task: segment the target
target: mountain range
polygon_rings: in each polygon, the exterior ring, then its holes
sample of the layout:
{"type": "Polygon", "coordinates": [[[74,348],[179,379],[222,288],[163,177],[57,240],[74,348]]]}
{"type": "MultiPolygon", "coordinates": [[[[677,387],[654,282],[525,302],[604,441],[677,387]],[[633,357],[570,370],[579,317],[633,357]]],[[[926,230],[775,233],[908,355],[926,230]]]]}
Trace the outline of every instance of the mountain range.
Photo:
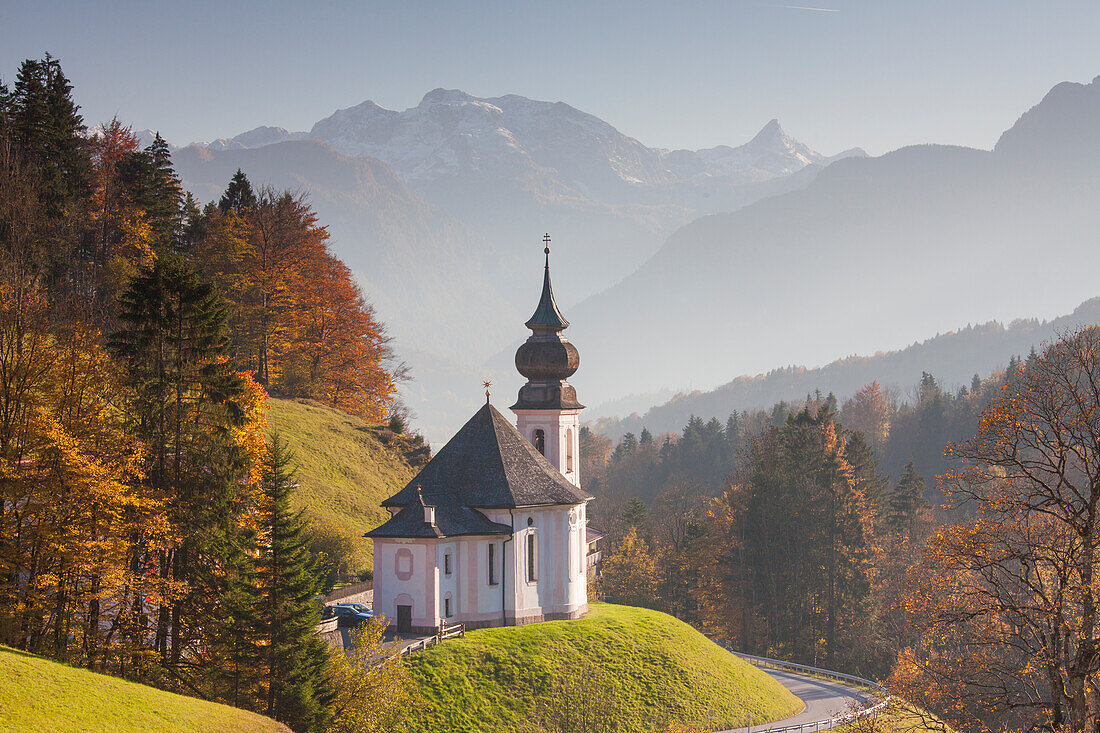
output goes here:
{"type": "MultiPolygon", "coordinates": [[[[650,148],[594,116],[560,102],[543,102],[515,95],[483,99],[455,90],[435,89],[415,107],[398,112],[368,101],[333,113],[306,132],[292,132],[276,127],[261,127],[207,144],[193,144],[215,157],[247,150],[264,150],[286,142],[321,141],[343,155],[383,162],[410,191],[455,219],[477,238],[483,258],[473,262],[508,302],[525,308],[530,293],[526,282],[515,274],[537,263],[542,233],[552,231],[561,291],[571,303],[611,286],[646,260],[672,231],[702,214],[734,210],[762,197],[803,186],[830,160],[787,135],[774,119],[746,144],[695,151],[650,148]]],[[[437,324],[420,318],[410,323],[397,312],[387,315],[402,339],[414,347],[434,347],[438,342],[437,324]]],[[[333,224],[338,252],[350,260],[368,260],[377,253],[359,240],[361,232],[333,224]]],[[[458,288],[466,272],[447,267],[458,288]]],[[[185,184],[191,184],[191,168],[180,165],[185,184]]],[[[836,157],[864,155],[855,148],[836,157]]],[[[301,183],[325,187],[324,179],[301,183]]],[[[476,362],[492,352],[472,354],[476,362]]]]}
{"type": "MultiPolygon", "coordinates": [[[[705,213],[733,210],[764,197],[806,186],[833,159],[864,155],[858,148],[828,158],[787,135],[774,119],[746,144],[698,150],[668,150],[646,146],[596,117],[565,104],[537,101],[514,95],[481,99],[459,91],[436,89],[416,106],[398,113],[369,101],[336,112],[301,133],[263,126],[233,137],[174,149],[174,160],[185,187],[203,201],[216,199],[237,167],[256,183],[305,192],[331,233],[334,251],[349,264],[410,363],[417,381],[405,394],[430,434],[444,435],[455,426],[440,408],[451,396],[457,374],[492,375],[484,361],[524,335],[522,324],[538,293],[543,232],[552,232],[556,287],[563,304],[571,304],[614,285],[650,257],[673,230],[705,213]]],[[[153,133],[144,130],[139,135],[147,145],[153,133]]],[[[456,411],[466,402],[454,395],[456,411]]]]}
{"type": "Polygon", "coordinates": [[[1100,84],[1059,84],[989,151],[941,145],[915,145],[872,159],[855,150],[827,158],[789,137],[774,120],[745,145],[691,151],[650,148],[597,118],[567,105],[517,97],[478,98],[458,91],[434,90],[415,107],[399,112],[368,102],[338,111],[303,133],[267,127],[175,152],[184,185],[209,201],[238,166],[257,182],[307,191],[333,236],[334,248],[360,278],[418,379],[405,393],[431,438],[445,438],[477,404],[477,377],[492,377],[507,400],[520,381],[510,362],[539,289],[541,232],[552,231],[555,290],[573,325],[567,334],[579,346],[583,365],[573,380],[583,400],[593,403],[664,389],[725,384],[735,375],[762,373],[784,364],[826,364],[849,355],[902,347],[960,323],[1062,314],[1097,293],[1091,274],[1100,263],[1100,251],[1089,245],[1099,222],[1100,84]]]}
{"type": "Polygon", "coordinates": [[[659,252],[623,281],[567,311],[583,362],[574,380],[580,395],[616,396],[676,385],[704,387],[726,383],[735,375],[761,373],[786,364],[822,365],[850,355],[897,348],[957,327],[958,322],[1011,321],[1020,317],[1051,318],[1098,294],[1100,191],[1100,79],[1088,84],[1060,83],[1003,135],[992,151],[931,144],[908,147],[874,158],[849,158],[828,166],[804,189],[764,199],[735,212],[700,218],[671,235],[659,252]]]}

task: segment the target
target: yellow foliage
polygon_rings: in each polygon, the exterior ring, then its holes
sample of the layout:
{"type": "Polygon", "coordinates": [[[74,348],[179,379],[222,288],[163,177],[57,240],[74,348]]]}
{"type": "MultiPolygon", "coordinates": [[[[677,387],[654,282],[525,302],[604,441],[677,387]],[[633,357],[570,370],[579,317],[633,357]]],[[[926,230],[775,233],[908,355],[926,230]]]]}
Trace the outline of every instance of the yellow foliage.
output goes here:
{"type": "Polygon", "coordinates": [[[384,617],[375,617],[351,633],[351,646],[343,653],[336,652],[331,655],[327,671],[336,696],[331,708],[333,716],[328,729],[329,733],[380,733],[397,729],[410,706],[420,702],[420,694],[402,659],[399,647],[383,640],[387,622],[384,617]]]}
{"type": "Polygon", "coordinates": [[[639,537],[635,528],[631,527],[614,552],[603,559],[601,575],[598,585],[600,591],[609,601],[636,606],[649,606],[656,602],[660,569],[657,559],[644,539],[639,537]]]}

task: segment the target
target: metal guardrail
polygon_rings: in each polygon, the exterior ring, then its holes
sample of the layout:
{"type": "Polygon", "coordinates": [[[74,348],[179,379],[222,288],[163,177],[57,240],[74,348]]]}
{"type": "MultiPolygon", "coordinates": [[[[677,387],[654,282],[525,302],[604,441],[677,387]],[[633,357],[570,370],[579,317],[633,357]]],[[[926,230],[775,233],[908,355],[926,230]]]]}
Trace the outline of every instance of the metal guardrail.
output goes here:
{"type": "Polygon", "coordinates": [[[775,668],[815,677],[822,677],[849,684],[867,688],[879,696],[869,698],[867,706],[859,710],[838,714],[820,720],[785,726],[772,726],[764,724],[751,729],[760,733],[782,733],[786,731],[798,731],[802,733],[809,730],[820,731],[878,715],[888,707],[890,700],[888,690],[883,686],[871,680],[830,670],[736,652],[731,647],[731,643],[725,640],[714,640],[716,644],[725,648],[733,654],[761,668],[775,668]]]}

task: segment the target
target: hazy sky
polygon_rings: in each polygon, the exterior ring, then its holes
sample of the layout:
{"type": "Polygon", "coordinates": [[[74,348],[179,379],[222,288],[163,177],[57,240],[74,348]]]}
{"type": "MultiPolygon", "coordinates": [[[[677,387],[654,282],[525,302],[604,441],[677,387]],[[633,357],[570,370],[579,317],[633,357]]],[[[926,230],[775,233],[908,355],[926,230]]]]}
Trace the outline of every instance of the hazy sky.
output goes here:
{"type": "Polygon", "coordinates": [[[938,142],[990,148],[1002,131],[1058,81],[1088,81],[1100,73],[1100,2],[977,0],[826,0],[690,2],[607,1],[413,2],[66,2],[0,0],[0,78],[10,82],[21,60],[49,52],[60,58],[89,124],[116,115],[137,128],[159,129],[173,144],[230,136],[262,124],[307,130],[320,118],[369,98],[388,108],[406,109],[435,87],[458,88],[483,97],[512,93],[570,104],[604,119],[650,146],[694,148],[744,142],[771,118],[779,118],[787,132],[828,155],[858,144],[875,155],[909,143],[938,142]]]}

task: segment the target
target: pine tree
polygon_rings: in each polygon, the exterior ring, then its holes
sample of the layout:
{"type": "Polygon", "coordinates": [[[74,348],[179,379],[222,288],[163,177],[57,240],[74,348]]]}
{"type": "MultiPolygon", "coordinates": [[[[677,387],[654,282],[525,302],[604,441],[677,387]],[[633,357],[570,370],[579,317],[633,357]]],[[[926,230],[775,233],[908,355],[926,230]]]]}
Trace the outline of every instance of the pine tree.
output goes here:
{"type": "Polygon", "coordinates": [[[924,479],[915,467],[914,463],[911,459],[906,465],[902,475],[889,498],[889,507],[887,521],[888,526],[895,532],[912,534],[915,528],[916,521],[921,510],[927,508],[928,504],[924,497],[924,493],[927,487],[924,479]]]}
{"type": "Polygon", "coordinates": [[[218,564],[231,553],[243,524],[241,517],[249,508],[241,499],[251,471],[250,456],[237,438],[246,432],[252,418],[246,408],[251,395],[244,380],[227,362],[226,310],[211,285],[202,282],[180,257],[162,257],[135,277],[122,299],[120,319],[124,327],[112,338],[112,348],[128,370],[133,396],[129,408],[135,422],[135,431],[149,449],[145,482],[169,498],[171,523],[180,539],[177,546],[162,551],[157,558],[162,577],[184,584],[184,595],[160,606],[155,645],[165,663],[177,666],[188,643],[199,643],[204,628],[223,613],[217,602],[224,590],[224,576],[218,564]]]}
{"type": "Polygon", "coordinates": [[[649,517],[648,510],[643,502],[636,497],[632,497],[626,504],[623,509],[621,515],[622,521],[625,529],[635,529],[643,535],[647,535],[649,531],[649,517]]]}
{"type": "MultiPolygon", "coordinates": [[[[852,467],[857,488],[861,490],[871,505],[877,508],[882,508],[886,498],[887,478],[879,473],[874,453],[861,432],[855,432],[849,436],[845,444],[845,456],[852,467]]],[[[877,516],[883,512],[876,512],[877,516]]]]}
{"type": "Polygon", "coordinates": [[[627,432],[616,447],[611,456],[612,460],[619,461],[634,454],[638,446],[638,442],[636,436],[631,432],[627,432]]]}
{"type": "Polygon", "coordinates": [[[120,166],[120,176],[132,202],[143,211],[151,229],[155,246],[159,251],[177,250],[182,231],[183,217],[183,195],[181,183],[172,166],[170,149],[158,132],[153,142],[143,150],[132,152],[120,166]]]}
{"type": "Polygon", "coordinates": [[[87,193],[89,177],[88,141],[84,134],[86,129],[72,96],[72,87],[56,59],[47,54],[43,60],[26,60],[21,64],[10,97],[10,112],[13,135],[18,148],[31,164],[37,167],[45,188],[43,199],[51,216],[60,216],[66,201],[87,193]]]}
{"type": "Polygon", "coordinates": [[[219,210],[224,214],[233,211],[242,214],[256,207],[257,200],[252,187],[247,177],[239,168],[232,178],[218,205],[219,210]]]}
{"type": "Polygon", "coordinates": [[[290,499],[294,486],[290,455],[278,435],[274,435],[264,468],[263,483],[264,502],[260,520],[260,551],[257,563],[257,594],[255,616],[262,642],[265,675],[266,713],[298,731],[322,730],[327,718],[326,705],[332,696],[324,672],[327,661],[327,646],[314,630],[320,619],[316,598],[320,589],[320,581],[309,547],[302,515],[291,510],[290,499]]]}

